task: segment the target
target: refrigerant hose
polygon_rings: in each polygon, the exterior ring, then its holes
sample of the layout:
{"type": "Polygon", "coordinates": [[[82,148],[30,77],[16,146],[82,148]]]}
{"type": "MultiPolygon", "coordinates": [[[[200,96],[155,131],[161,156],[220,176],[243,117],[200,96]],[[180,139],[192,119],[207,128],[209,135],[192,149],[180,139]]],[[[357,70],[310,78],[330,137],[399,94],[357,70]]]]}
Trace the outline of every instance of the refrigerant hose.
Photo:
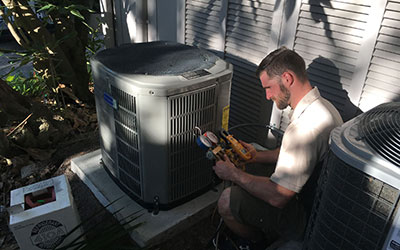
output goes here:
{"type": "MultiPolygon", "coordinates": [[[[232,127],[228,129],[228,132],[242,127],[246,127],[250,126],[255,127],[262,127],[270,130],[273,135],[277,138],[279,139],[283,137],[284,131],[279,129],[272,125],[267,124],[255,123],[244,123],[232,127]]],[[[209,245],[214,239],[215,249],[218,249],[219,234],[222,226],[223,224],[223,220],[221,217],[215,233],[214,234],[213,238],[210,240],[209,245]]],[[[213,213],[212,220],[217,209],[217,207],[216,207],[213,213]]],[[[224,187],[225,189],[225,184],[224,187]]]]}

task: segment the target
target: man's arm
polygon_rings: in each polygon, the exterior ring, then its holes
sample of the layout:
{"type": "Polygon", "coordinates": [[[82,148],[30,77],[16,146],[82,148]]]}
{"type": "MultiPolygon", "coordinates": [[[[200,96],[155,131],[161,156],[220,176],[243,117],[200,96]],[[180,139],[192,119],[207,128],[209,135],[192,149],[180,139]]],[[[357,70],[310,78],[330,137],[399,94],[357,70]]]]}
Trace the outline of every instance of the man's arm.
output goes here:
{"type": "Polygon", "coordinates": [[[241,187],[254,196],[267,202],[273,206],[280,208],[284,207],[296,193],[295,192],[277,184],[273,182],[267,177],[257,176],[251,175],[235,167],[233,163],[229,159],[226,155],[225,157],[225,161],[218,161],[213,168],[216,174],[222,179],[231,181],[235,183],[241,187]]]}
{"type": "Polygon", "coordinates": [[[252,162],[257,163],[275,163],[277,162],[280,150],[280,148],[278,148],[273,150],[257,151],[257,152],[254,158],[253,160],[252,158],[252,162]]]}
{"type": "Polygon", "coordinates": [[[268,164],[275,163],[277,162],[280,150],[280,148],[274,149],[275,150],[256,151],[256,149],[250,144],[240,141],[241,144],[251,153],[252,157],[252,159],[248,162],[251,163],[263,163],[268,164]]]}

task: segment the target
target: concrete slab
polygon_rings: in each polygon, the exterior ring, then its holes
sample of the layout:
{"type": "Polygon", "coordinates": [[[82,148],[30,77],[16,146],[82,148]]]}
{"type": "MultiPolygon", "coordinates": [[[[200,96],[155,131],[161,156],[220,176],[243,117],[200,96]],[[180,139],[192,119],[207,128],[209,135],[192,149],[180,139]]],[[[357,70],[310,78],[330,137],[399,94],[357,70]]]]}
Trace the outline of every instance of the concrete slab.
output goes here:
{"type": "Polygon", "coordinates": [[[101,154],[100,149],[79,157],[72,159],[71,164],[71,168],[89,188],[103,206],[109,205],[111,201],[119,200],[106,208],[112,213],[117,212],[116,216],[119,220],[124,219],[128,220],[133,213],[140,211],[139,214],[144,214],[138,219],[131,223],[133,225],[143,221],[144,224],[131,232],[131,238],[141,246],[150,246],[159,243],[184,230],[207,216],[211,214],[216,205],[216,202],[222,190],[222,183],[217,187],[217,191],[211,190],[200,196],[182,205],[167,211],[161,211],[156,216],[149,212],[138,204],[123,192],[100,165],[101,154]]]}

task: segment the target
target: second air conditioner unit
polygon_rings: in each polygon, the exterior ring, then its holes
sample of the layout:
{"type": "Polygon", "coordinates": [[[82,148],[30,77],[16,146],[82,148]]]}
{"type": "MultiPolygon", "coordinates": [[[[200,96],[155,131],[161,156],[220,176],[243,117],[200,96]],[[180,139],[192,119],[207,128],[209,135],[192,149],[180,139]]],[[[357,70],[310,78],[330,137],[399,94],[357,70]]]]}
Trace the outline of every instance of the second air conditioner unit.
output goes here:
{"type": "Polygon", "coordinates": [[[316,199],[307,230],[303,249],[314,249],[329,250],[333,249],[348,250],[376,250],[384,249],[393,250],[400,249],[400,204],[399,200],[400,188],[400,103],[387,103],[374,108],[367,112],[349,121],[331,132],[331,150],[322,172],[319,182],[316,199]]]}

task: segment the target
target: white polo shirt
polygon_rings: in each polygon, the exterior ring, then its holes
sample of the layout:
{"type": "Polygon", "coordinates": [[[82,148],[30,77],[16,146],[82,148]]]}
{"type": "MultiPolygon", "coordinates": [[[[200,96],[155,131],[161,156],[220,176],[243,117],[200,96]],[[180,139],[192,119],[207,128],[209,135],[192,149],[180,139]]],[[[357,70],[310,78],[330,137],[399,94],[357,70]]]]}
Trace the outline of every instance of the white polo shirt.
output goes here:
{"type": "Polygon", "coordinates": [[[275,170],[271,177],[272,181],[294,192],[299,193],[311,174],[317,164],[322,161],[329,148],[328,142],[330,133],[333,128],[340,126],[343,122],[339,113],[333,105],[327,100],[320,96],[319,90],[315,87],[303,97],[294,110],[290,119],[290,123],[285,132],[282,141],[280,152],[275,170]]]}

